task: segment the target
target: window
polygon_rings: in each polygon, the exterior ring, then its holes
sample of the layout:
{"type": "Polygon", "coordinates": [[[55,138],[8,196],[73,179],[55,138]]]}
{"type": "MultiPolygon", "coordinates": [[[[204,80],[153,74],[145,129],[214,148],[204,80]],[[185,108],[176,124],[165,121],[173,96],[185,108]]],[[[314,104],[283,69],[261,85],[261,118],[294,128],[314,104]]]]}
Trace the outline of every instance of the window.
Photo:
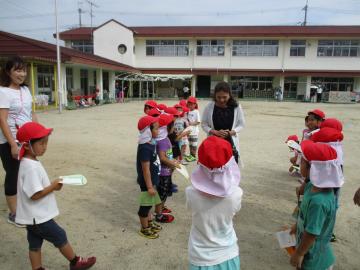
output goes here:
{"type": "Polygon", "coordinates": [[[323,91],[352,91],[354,88],[354,79],[352,78],[331,78],[333,77],[327,78],[317,77],[313,77],[311,82],[313,85],[320,86],[325,90],[323,91]]]}
{"type": "Polygon", "coordinates": [[[73,74],[73,69],[68,67],[66,69],[66,86],[67,90],[71,90],[74,89],[73,74]]]}
{"type": "Polygon", "coordinates": [[[291,40],[290,56],[305,56],[306,42],[306,40],[291,40]]]}
{"type": "Polygon", "coordinates": [[[232,55],[235,56],[278,56],[279,41],[277,40],[234,40],[233,42],[232,51],[232,55]]]}
{"type": "Polygon", "coordinates": [[[82,93],[82,94],[87,95],[88,95],[88,70],[81,69],[80,72],[80,86],[82,93]]]}
{"type": "Polygon", "coordinates": [[[197,56],[224,56],[225,54],[225,41],[223,40],[198,40],[197,43],[197,56]]]}
{"type": "Polygon", "coordinates": [[[360,55],[360,40],[319,40],[318,43],[318,48],[317,55],[321,57],[359,57],[360,55]]]}
{"type": "Polygon", "coordinates": [[[92,41],[84,40],[77,40],[75,41],[71,41],[71,47],[74,49],[78,50],[82,52],[89,53],[93,54],[93,43],[92,41]]]}
{"type": "Polygon", "coordinates": [[[189,54],[189,41],[187,40],[146,40],[146,55],[149,56],[188,56],[189,54]]]}

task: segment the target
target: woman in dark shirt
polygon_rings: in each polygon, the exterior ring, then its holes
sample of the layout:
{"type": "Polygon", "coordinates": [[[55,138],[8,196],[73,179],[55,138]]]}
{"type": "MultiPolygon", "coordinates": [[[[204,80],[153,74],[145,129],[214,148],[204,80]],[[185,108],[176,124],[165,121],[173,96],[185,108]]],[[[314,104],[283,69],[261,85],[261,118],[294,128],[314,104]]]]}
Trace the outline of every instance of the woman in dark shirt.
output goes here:
{"type": "Polygon", "coordinates": [[[209,136],[214,135],[223,138],[227,140],[233,145],[235,158],[237,159],[237,155],[240,153],[239,144],[238,134],[245,124],[244,115],[241,107],[233,97],[231,93],[229,84],[225,82],[219,82],[215,87],[214,100],[208,104],[204,110],[201,124],[203,129],[209,136]]]}

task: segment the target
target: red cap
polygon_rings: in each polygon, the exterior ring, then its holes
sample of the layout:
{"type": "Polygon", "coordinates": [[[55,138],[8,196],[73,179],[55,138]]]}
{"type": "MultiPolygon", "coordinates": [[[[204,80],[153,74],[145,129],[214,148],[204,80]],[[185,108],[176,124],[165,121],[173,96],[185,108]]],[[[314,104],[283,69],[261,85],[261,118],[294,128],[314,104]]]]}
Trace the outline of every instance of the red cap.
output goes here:
{"type": "Polygon", "coordinates": [[[174,116],[169,114],[161,114],[159,117],[159,126],[161,127],[169,125],[174,119],[174,116]]]}
{"type": "Polygon", "coordinates": [[[332,147],[326,144],[322,143],[316,143],[310,140],[306,140],[301,143],[301,146],[302,152],[305,158],[309,161],[324,161],[333,160],[337,158],[337,154],[336,150],[332,147]]]}
{"type": "Polygon", "coordinates": [[[167,107],[165,104],[158,104],[157,107],[158,110],[164,111],[167,107]]]}
{"type": "Polygon", "coordinates": [[[318,109],[314,109],[314,110],[308,112],[308,116],[310,114],[314,114],[320,117],[321,119],[325,119],[325,113],[322,111],[318,109]]]}
{"type": "Polygon", "coordinates": [[[153,108],[157,108],[157,103],[153,100],[148,100],[145,102],[145,106],[146,105],[153,108]]]}
{"type": "Polygon", "coordinates": [[[179,108],[183,109],[183,106],[180,104],[176,104],[175,103],[174,108],[179,108]]]}
{"type": "Polygon", "coordinates": [[[188,103],[192,103],[197,104],[197,99],[195,97],[191,96],[190,96],[187,101],[188,103]]]}
{"type": "Polygon", "coordinates": [[[148,115],[147,116],[143,116],[143,117],[139,119],[138,124],[138,130],[140,131],[144,129],[154,123],[159,121],[159,119],[148,115]]]}
{"type": "MultiPolygon", "coordinates": [[[[34,122],[27,122],[18,129],[16,137],[19,142],[22,143],[28,142],[34,139],[39,139],[47,136],[50,135],[53,130],[52,128],[46,128],[42,125],[38,123],[34,122]]],[[[20,161],[25,152],[25,150],[23,146],[22,146],[19,152],[19,156],[18,158],[20,161]]]]}
{"type": "Polygon", "coordinates": [[[328,127],[323,127],[325,128],[322,128],[317,132],[313,134],[309,139],[315,142],[321,142],[325,143],[341,141],[343,140],[343,135],[341,131],[339,131],[336,129],[328,127]]]}
{"type": "Polygon", "coordinates": [[[167,107],[164,112],[168,114],[176,116],[180,116],[182,113],[175,108],[173,107],[167,107]]]}
{"type": "Polygon", "coordinates": [[[210,136],[202,142],[200,146],[198,151],[199,163],[210,169],[219,168],[223,166],[232,158],[233,154],[231,144],[227,141],[221,138],[214,136],[210,136]]]}
{"type": "Polygon", "coordinates": [[[185,99],[183,99],[179,101],[179,104],[182,106],[186,106],[187,102],[185,99]]]}
{"type": "Polygon", "coordinates": [[[288,137],[285,143],[286,143],[291,140],[294,140],[292,141],[298,142],[299,140],[297,135],[292,135],[288,136],[288,137]]]}
{"type": "Polygon", "coordinates": [[[185,112],[185,113],[190,111],[188,107],[184,106],[183,108],[183,112],[185,112]]]}
{"type": "Polygon", "coordinates": [[[333,118],[328,118],[322,122],[320,126],[320,129],[326,127],[333,128],[341,132],[343,129],[342,123],[337,119],[333,118]]]}
{"type": "Polygon", "coordinates": [[[154,117],[158,117],[161,113],[157,108],[154,108],[150,109],[148,112],[147,110],[147,115],[154,117]]]}

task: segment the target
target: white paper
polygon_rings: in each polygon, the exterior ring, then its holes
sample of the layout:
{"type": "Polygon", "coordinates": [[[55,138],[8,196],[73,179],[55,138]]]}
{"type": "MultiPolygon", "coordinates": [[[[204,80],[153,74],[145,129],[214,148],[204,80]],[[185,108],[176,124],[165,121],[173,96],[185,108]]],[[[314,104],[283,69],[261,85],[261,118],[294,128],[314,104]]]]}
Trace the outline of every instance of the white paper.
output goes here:
{"type": "Polygon", "coordinates": [[[187,170],[185,166],[184,165],[180,165],[180,169],[178,168],[175,169],[183,176],[187,179],[189,179],[189,175],[187,170]]]}
{"type": "Polygon", "coordinates": [[[61,181],[63,184],[72,185],[86,185],[87,183],[87,179],[82,175],[70,175],[66,176],[60,176],[59,178],[63,180],[61,181]]]}
{"type": "Polygon", "coordinates": [[[298,152],[300,153],[302,152],[301,147],[299,144],[292,140],[289,140],[287,143],[288,147],[292,148],[298,152]]]}
{"type": "Polygon", "coordinates": [[[290,228],[289,230],[281,231],[276,233],[276,236],[280,246],[280,248],[285,248],[289,247],[296,246],[296,239],[294,234],[290,234],[290,228]]]}

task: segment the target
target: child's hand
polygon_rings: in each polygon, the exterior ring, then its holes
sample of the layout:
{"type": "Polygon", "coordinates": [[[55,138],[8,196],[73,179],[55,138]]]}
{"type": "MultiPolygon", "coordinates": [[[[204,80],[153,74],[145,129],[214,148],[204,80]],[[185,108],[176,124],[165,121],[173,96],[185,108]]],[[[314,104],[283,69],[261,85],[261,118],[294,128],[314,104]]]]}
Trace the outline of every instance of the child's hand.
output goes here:
{"type": "Polygon", "coordinates": [[[290,260],[290,264],[295,267],[297,268],[295,269],[301,269],[301,267],[304,257],[297,254],[299,253],[295,252],[291,257],[290,260]]]}
{"type": "Polygon", "coordinates": [[[155,196],[156,194],[156,192],[154,188],[152,186],[150,189],[149,187],[147,191],[150,196],[155,196]]]}
{"type": "Polygon", "coordinates": [[[296,234],[297,228],[297,224],[293,224],[290,229],[290,235],[296,234]]]}
{"type": "Polygon", "coordinates": [[[61,181],[62,181],[61,179],[57,179],[52,182],[53,189],[58,191],[61,190],[61,189],[63,185],[61,181]]]}
{"type": "Polygon", "coordinates": [[[174,160],[174,170],[176,168],[180,169],[181,168],[180,163],[178,160],[174,160]]]}

